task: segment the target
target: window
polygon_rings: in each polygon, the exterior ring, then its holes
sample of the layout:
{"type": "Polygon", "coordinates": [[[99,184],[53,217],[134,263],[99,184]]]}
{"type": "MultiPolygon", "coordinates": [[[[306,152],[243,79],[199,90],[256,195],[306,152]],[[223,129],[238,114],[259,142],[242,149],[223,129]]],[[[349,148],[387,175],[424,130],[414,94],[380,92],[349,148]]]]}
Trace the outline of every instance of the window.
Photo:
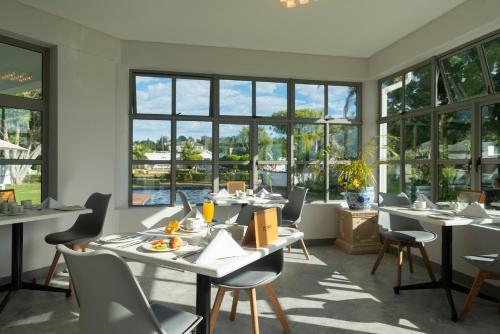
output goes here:
{"type": "Polygon", "coordinates": [[[405,76],[405,111],[411,111],[423,108],[431,107],[432,103],[431,96],[432,66],[429,64],[415,70],[407,72],[405,76]]]}
{"type": "Polygon", "coordinates": [[[381,105],[382,103],[381,116],[383,117],[385,116],[396,115],[402,112],[403,108],[403,76],[397,76],[397,77],[381,82],[381,105]]]}
{"type": "Polygon", "coordinates": [[[47,68],[49,61],[49,51],[46,49],[0,36],[0,187],[4,189],[15,189],[16,201],[31,200],[35,204],[40,203],[42,199],[48,196],[48,158],[47,149],[48,143],[45,139],[45,133],[48,122],[49,103],[47,68]]]}
{"type": "Polygon", "coordinates": [[[486,55],[486,59],[489,71],[492,79],[493,85],[495,92],[500,93],[500,37],[497,38],[489,42],[484,44],[484,51],[486,55]]]}
{"type": "Polygon", "coordinates": [[[131,88],[132,99],[130,119],[130,177],[129,206],[160,206],[180,203],[179,191],[184,192],[192,203],[200,203],[208,193],[224,188],[229,180],[245,181],[247,186],[257,190],[263,188],[286,196],[292,186],[305,186],[309,188],[308,199],[322,201],[342,198],[340,190],[331,177],[327,180],[333,167],[358,156],[360,137],[360,113],[358,102],[361,86],[356,83],[349,84],[329,82],[299,82],[288,80],[242,77],[222,77],[211,75],[193,75],[139,71],[130,71],[133,78],[131,88]]]}

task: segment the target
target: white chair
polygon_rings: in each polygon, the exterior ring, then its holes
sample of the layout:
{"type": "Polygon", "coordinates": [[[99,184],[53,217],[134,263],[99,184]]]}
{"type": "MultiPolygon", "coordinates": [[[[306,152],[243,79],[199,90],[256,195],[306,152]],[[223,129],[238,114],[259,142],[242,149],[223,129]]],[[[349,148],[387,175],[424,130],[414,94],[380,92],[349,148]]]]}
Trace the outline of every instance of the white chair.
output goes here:
{"type": "Polygon", "coordinates": [[[149,303],[129,268],[122,258],[110,251],[98,251],[87,253],[76,252],[62,245],[58,245],[56,249],[63,254],[74,284],[75,293],[79,302],[80,308],[79,326],[81,334],[94,334],[98,333],[117,334],[137,333],[146,334],[177,334],[190,333],[202,319],[202,318],[190,313],[174,309],[158,303],[149,303]]]}

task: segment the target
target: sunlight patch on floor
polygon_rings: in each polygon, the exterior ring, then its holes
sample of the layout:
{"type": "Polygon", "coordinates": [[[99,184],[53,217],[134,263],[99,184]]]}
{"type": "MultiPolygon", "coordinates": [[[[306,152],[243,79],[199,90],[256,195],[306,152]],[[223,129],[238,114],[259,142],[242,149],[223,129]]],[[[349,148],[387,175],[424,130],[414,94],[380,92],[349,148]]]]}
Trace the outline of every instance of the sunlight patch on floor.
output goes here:
{"type": "Polygon", "coordinates": [[[376,298],[372,295],[368,293],[364,292],[351,291],[332,289],[326,289],[328,293],[312,295],[305,295],[304,298],[309,298],[322,300],[329,301],[344,301],[348,300],[367,299],[373,300],[380,303],[382,302],[376,298]]]}
{"type": "Polygon", "coordinates": [[[418,329],[420,328],[411,322],[409,320],[400,318],[398,324],[402,326],[418,329]]]}

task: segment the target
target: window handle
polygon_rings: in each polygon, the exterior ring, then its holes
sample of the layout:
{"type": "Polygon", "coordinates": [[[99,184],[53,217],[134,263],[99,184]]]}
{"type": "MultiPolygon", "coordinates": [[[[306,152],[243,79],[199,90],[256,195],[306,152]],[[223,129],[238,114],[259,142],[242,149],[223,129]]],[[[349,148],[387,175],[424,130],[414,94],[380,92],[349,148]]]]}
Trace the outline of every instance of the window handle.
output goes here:
{"type": "Polygon", "coordinates": [[[481,162],[481,157],[478,157],[476,160],[475,169],[477,173],[479,170],[479,165],[480,167],[482,160],[481,162]]]}

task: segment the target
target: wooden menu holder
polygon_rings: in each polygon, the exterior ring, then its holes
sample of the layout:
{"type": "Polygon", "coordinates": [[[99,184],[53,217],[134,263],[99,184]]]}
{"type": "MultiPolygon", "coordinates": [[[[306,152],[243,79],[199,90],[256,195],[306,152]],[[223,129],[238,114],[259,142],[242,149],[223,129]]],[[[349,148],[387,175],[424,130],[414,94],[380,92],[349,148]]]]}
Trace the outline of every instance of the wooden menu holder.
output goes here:
{"type": "Polygon", "coordinates": [[[254,212],[253,217],[242,240],[242,246],[259,248],[267,245],[278,239],[278,219],[277,215],[278,213],[276,208],[270,208],[262,211],[254,212]]]}

